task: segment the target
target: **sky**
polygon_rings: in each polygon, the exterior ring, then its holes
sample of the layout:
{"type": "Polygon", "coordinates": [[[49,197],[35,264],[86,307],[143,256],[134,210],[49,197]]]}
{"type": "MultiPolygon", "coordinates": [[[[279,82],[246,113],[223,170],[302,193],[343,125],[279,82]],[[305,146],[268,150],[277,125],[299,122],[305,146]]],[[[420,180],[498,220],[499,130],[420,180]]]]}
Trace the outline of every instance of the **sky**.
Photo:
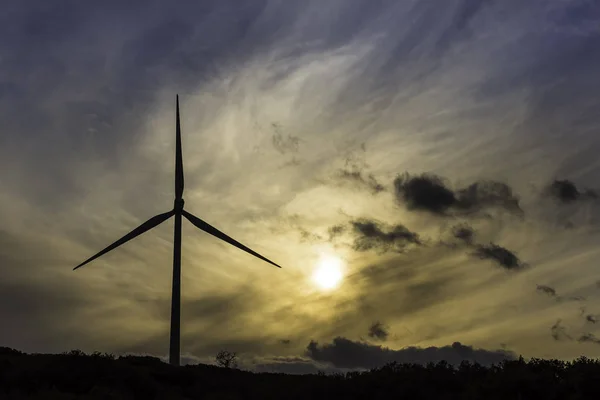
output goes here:
{"type": "Polygon", "coordinates": [[[600,4],[592,0],[324,0],[207,0],[196,2],[134,1],[75,2],[3,2],[0,23],[0,67],[0,335],[0,345],[28,352],[96,351],[164,356],[168,355],[173,226],[173,219],[74,272],[72,268],[149,218],[172,209],[174,194],[175,94],[180,96],[186,209],[280,265],[275,268],[200,231],[184,220],[182,250],[182,357],[185,362],[210,362],[220,349],[238,352],[242,366],[255,371],[311,372],[371,368],[393,360],[411,362],[475,360],[485,365],[516,356],[570,359],[600,356],[600,190],[600,115],[600,4]],[[339,263],[343,279],[336,288],[324,290],[312,278],[324,259],[339,263]]]}

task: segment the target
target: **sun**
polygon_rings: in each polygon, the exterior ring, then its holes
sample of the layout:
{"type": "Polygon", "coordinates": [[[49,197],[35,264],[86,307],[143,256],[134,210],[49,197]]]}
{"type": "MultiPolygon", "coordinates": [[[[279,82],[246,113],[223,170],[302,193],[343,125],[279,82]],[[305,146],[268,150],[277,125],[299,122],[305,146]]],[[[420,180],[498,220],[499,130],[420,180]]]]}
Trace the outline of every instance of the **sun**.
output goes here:
{"type": "Polygon", "coordinates": [[[329,290],[337,288],[340,284],[343,278],[343,262],[339,257],[328,255],[320,258],[312,277],[314,282],[323,290],[329,290]]]}

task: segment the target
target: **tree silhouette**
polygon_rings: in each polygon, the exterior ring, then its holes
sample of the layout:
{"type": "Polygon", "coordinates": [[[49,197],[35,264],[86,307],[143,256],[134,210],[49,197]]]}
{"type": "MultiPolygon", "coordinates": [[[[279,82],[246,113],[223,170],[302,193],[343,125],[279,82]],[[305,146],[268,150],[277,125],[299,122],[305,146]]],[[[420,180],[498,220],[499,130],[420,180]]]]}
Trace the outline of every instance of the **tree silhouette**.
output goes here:
{"type": "Polygon", "coordinates": [[[237,368],[238,364],[237,359],[237,353],[224,350],[220,350],[217,354],[215,358],[218,365],[225,368],[237,368]]]}

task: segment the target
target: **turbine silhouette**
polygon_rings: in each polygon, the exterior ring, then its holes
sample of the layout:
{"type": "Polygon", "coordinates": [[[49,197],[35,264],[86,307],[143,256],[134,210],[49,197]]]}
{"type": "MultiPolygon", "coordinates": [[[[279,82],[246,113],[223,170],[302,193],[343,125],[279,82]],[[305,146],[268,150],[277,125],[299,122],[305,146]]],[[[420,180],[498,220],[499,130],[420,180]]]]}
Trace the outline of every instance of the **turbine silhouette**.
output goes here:
{"type": "Polygon", "coordinates": [[[181,222],[183,216],[198,228],[244,251],[279,268],[280,266],[230,237],[196,216],[184,210],[184,202],[183,198],[184,184],[179,106],[178,94],[176,100],[176,153],[175,176],[175,198],[173,210],[154,216],[115,242],[77,266],[73,269],[75,270],[79,268],[160,224],[173,216],[175,217],[174,234],[173,271],[171,317],[169,363],[178,367],[180,363],[180,305],[181,273],[181,222]]]}

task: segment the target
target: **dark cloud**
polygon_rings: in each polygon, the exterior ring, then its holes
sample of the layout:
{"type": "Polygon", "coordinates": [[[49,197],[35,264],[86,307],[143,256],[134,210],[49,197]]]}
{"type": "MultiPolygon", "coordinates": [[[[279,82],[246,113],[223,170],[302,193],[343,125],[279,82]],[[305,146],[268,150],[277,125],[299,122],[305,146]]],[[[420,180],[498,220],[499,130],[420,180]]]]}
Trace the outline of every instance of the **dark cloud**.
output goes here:
{"type": "Polygon", "coordinates": [[[544,220],[551,221],[568,230],[586,227],[597,226],[599,221],[598,214],[600,203],[598,200],[598,193],[592,190],[578,187],[571,181],[567,179],[561,180],[557,179],[543,186],[540,193],[540,199],[545,201],[544,205],[550,208],[540,208],[537,212],[545,212],[544,220]],[[554,203],[554,207],[550,206],[554,203]]]}
{"type": "Polygon", "coordinates": [[[389,335],[388,328],[385,326],[380,322],[375,322],[369,327],[368,336],[374,339],[381,340],[383,341],[387,339],[389,335]]]}
{"type": "Polygon", "coordinates": [[[581,343],[590,343],[599,344],[600,346],[600,339],[591,333],[586,333],[578,338],[577,341],[581,343]]]}
{"type": "Polygon", "coordinates": [[[389,226],[374,220],[361,219],[361,220],[352,221],[351,224],[355,238],[353,246],[354,250],[359,251],[366,251],[374,249],[384,252],[391,250],[402,252],[408,244],[413,244],[418,245],[422,244],[417,233],[412,232],[402,225],[398,224],[397,225],[389,226]]]}
{"type": "Polygon", "coordinates": [[[369,190],[372,194],[376,194],[381,192],[385,190],[385,188],[382,184],[378,182],[376,178],[371,174],[364,176],[362,172],[358,170],[353,170],[341,169],[338,175],[338,179],[345,181],[351,182],[355,184],[360,187],[363,187],[369,190]]]}
{"type": "Polygon", "coordinates": [[[449,208],[455,205],[457,200],[452,190],[449,189],[441,178],[435,175],[425,174],[418,176],[411,176],[406,173],[397,177],[394,182],[395,193],[398,199],[403,200],[407,205],[409,209],[429,211],[438,214],[445,214],[449,208]]]}
{"type": "Polygon", "coordinates": [[[332,226],[328,229],[329,239],[331,242],[333,240],[344,233],[346,229],[346,226],[339,224],[340,225],[336,225],[332,226]]]}
{"type": "Polygon", "coordinates": [[[493,243],[486,245],[476,245],[473,255],[474,255],[482,259],[486,259],[494,261],[499,265],[508,270],[513,270],[520,269],[526,266],[514,253],[507,249],[493,243]]]}
{"type": "Polygon", "coordinates": [[[475,233],[474,229],[470,226],[466,224],[462,224],[452,227],[452,233],[453,237],[462,241],[469,245],[472,244],[475,237],[475,233]]]}
{"type": "Polygon", "coordinates": [[[544,293],[552,297],[556,297],[557,293],[556,293],[555,289],[549,286],[543,285],[536,285],[536,290],[539,292],[544,293]]]}
{"type": "Polygon", "coordinates": [[[561,324],[563,320],[559,319],[558,319],[556,323],[550,328],[551,334],[554,340],[558,341],[567,340],[573,340],[573,339],[567,332],[566,328],[561,324]]]}
{"type": "Polygon", "coordinates": [[[498,363],[506,359],[515,359],[515,354],[502,350],[491,351],[482,349],[478,349],[455,342],[450,346],[422,348],[410,347],[398,350],[391,349],[377,345],[353,341],[343,337],[336,337],[332,342],[320,345],[314,341],[310,342],[306,350],[306,355],[316,361],[327,362],[337,367],[348,368],[362,368],[367,369],[380,367],[390,362],[425,364],[431,362],[436,362],[444,360],[451,364],[456,365],[465,360],[479,363],[486,366],[498,363]]]}
{"type": "Polygon", "coordinates": [[[570,203],[578,200],[593,199],[597,199],[598,197],[597,192],[587,189],[580,191],[572,181],[568,180],[554,180],[549,186],[547,192],[552,196],[558,200],[563,203],[570,203]]]}
{"type": "Polygon", "coordinates": [[[458,201],[456,207],[467,212],[476,212],[486,208],[497,207],[502,208],[515,214],[523,214],[519,204],[519,200],[514,194],[511,188],[505,183],[487,180],[474,183],[464,189],[457,191],[457,198],[458,201]]]}
{"type": "Polygon", "coordinates": [[[462,215],[472,214],[487,208],[501,208],[516,214],[522,214],[518,199],[507,184],[490,180],[476,182],[463,189],[455,191],[449,188],[444,179],[434,174],[426,174],[411,176],[408,172],[396,177],[394,181],[394,187],[397,200],[406,204],[409,209],[425,211],[440,215],[450,215],[451,212],[462,215]]]}

